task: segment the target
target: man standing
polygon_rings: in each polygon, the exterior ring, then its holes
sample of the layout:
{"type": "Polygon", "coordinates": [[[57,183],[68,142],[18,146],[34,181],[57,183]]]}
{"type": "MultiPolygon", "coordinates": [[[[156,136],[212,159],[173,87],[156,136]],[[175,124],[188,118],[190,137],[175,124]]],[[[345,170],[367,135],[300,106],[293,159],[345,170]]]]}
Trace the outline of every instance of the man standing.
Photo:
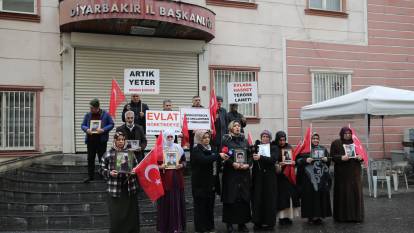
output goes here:
{"type": "Polygon", "coordinates": [[[172,101],[170,99],[166,99],[164,100],[163,101],[163,111],[173,111],[172,106],[172,101]]]}
{"type": "Polygon", "coordinates": [[[116,132],[122,132],[125,136],[125,140],[139,140],[139,144],[140,148],[138,151],[134,151],[135,156],[139,163],[144,157],[144,151],[147,145],[147,140],[144,132],[142,127],[141,126],[134,123],[135,115],[133,111],[128,111],[126,112],[125,113],[125,124],[116,128],[116,132]]]}
{"type": "Polygon", "coordinates": [[[104,110],[100,109],[100,105],[99,100],[95,98],[90,101],[90,112],[86,113],[82,122],[81,129],[86,133],[85,140],[85,144],[87,144],[88,176],[89,177],[84,180],[85,184],[94,179],[95,167],[95,158],[97,153],[99,162],[100,164],[102,157],[106,151],[108,139],[109,139],[109,132],[114,128],[114,123],[112,117],[104,110]],[[92,120],[98,123],[98,127],[95,129],[91,129],[90,125],[92,120]]]}
{"type": "Polygon", "coordinates": [[[227,114],[228,122],[230,122],[235,121],[240,123],[241,128],[241,132],[244,133],[244,129],[246,126],[246,119],[242,114],[238,112],[238,104],[234,103],[230,104],[230,110],[227,114]]]}
{"type": "Polygon", "coordinates": [[[134,123],[141,126],[143,128],[144,132],[146,132],[145,119],[145,114],[148,109],[149,111],[148,105],[144,103],[142,103],[141,98],[139,94],[132,94],[131,97],[131,102],[125,105],[123,109],[122,116],[122,121],[125,122],[125,113],[128,111],[133,111],[135,116],[134,123]]]}
{"type": "Polygon", "coordinates": [[[228,133],[228,124],[229,122],[227,118],[227,111],[226,109],[222,107],[223,99],[221,96],[217,96],[216,98],[218,106],[215,123],[214,122],[215,126],[216,133],[215,137],[212,141],[213,148],[217,153],[221,152],[221,147],[223,135],[228,133]]]}

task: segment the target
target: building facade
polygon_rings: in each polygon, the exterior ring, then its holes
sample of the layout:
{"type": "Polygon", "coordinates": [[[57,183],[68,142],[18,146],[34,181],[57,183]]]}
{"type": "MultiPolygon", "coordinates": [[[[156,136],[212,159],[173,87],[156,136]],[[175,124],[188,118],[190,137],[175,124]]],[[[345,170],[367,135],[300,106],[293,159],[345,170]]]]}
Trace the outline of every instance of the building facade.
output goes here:
{"type": "MultiPolygon", "coordinates": [[[[278,130],[287,130],[291,143],[295,144],[300,136],[300,123],[298,116],[300,107],[312,103],[312,78],[322,77],[325,71],[331,71],[341,79],[351,80],[347,83],[340,82],[338,87],[346,86],[348,92],[373,84],[414,89],[410,82],[412,55],[413,16],[414,3],[407,1],[357,0],[289,0],[251,1],[201,0],[189,1],[123,0],[102,1],[36,0],[3,0],[0,9],[0,68],[3,72],[0,84],[1,116],[0,151],[14,155],[35,151],[39,152],[60,151],[67,153],[86,151],[80,126],[84,113],[88,111],[88,101],[94,97],[100,98],[104,109],[108,109],[111,79],[116,79],[121,85],[123,78],[123,68],[160,68],[161,87],[159,96],[143,95],[142,99],[152,109],[160,109],[164,98],[172,99],[175,108],[191,105],[191,96],[200,95],[204,106],[208,106],[210,88],[214,87],[217,94],[223,96],[227,107],[227,82],[238,81],[258,81],[259,103],[242,105],[238,108],[248,119],[247,130],[256,138],[262,129],[269,129],[274,133],[278,130]]],[[[386,137],[396,143],[403,134],[399,125],[386,132],[386,137]]],[[[337,125],[320,127],[330,140],[339,130],[337,125]]],[[[401,126],[405,126],[410,121],[402,119],[401,126]]],[[[115,123],[121,124],[119,111],[115,123]]]]}

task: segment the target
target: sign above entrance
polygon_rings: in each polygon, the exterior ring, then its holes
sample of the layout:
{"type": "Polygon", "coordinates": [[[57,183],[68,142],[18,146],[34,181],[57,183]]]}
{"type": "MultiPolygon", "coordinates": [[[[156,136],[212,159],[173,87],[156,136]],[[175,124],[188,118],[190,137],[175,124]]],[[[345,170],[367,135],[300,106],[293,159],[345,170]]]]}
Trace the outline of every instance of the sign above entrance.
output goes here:
{"type": "Polygon", "coordinates": [[[159,94],[160,80],[160,69],[124,69],[124,94],[159,94]]]}
{"type": "Polygon", "coordinates": [[[142,34],[148,36],[148,31],[152,32],[154,37],[164,37],[190,39],[201,39],[208,41],[214,38],[215,26],[215,14],[210,10],[201,6],[191,4],[182,2],[153,0],[65,0],[60,2],[59,6],[60,14],[60,28],[62,32],[70,32],[74,31],[83,32],[89,32],[113,34],[135,34],[140,35],[140,31],[137,32],[136,28],[140,27],[148,29],[142,34]]]}

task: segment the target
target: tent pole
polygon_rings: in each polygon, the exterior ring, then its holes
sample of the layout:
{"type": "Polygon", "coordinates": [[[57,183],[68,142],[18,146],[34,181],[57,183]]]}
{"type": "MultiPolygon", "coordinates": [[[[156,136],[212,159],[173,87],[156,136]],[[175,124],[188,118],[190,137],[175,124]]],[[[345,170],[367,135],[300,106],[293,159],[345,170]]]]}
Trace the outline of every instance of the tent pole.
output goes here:
{"type": "Polygon", "coordinates": [[[382,130],[382,134],[383,138],[382,136],[383,148],[383,157],[385,160],[385,141],[384,126],[384,115],[381,116],[382,130]]]}
{"type": "Polygon", "coordinates": [[[373,195],[372,194],[371,192],[372,190],[372,181],[371,177],[370,160],[369,142],[370,131],[369,133],[370,123],[370,118],[369,114],[365,114],[366,126],[366,141],[367,155],[368,159],[367,174],[368,183],[369,191],[369,196],[373,195]]]}

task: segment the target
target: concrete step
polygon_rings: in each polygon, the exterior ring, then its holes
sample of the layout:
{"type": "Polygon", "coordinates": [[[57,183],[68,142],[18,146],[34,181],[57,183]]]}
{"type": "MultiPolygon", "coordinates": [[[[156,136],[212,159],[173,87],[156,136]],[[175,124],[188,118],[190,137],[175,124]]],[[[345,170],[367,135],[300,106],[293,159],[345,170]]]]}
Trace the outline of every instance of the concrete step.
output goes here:
{"type": "Polygon", "coordinates": [[[8,202],[13,201],[17,202],[34,203],[64,203],[71,202],[82,203],[106,201],[107,197],[107,192],[103,190],[99,191],[86,191],[64,192],[57,192],[27,191],[23,191],[10,188],[4,188],[0,190],[0,201],[8,202]]]}
{"type": "Polygon", "coordinates": [[[99,202],[77,203],[36,203],[14,202],[6,202],[0,201],[0,212],[4,214],[33,213],[39,215],[43,215],[61,213],[71,214],[76,213],[105,213],[107,210],[107,206],[106,202],[99,202]]]}
{"type": "MultiPolygon", "coordinates": [[[[53,172],[45,170],[34,168],[36,167],[28,167],[18,170],[14,171],[11,175],[19,177],[24,180],[28,180],[49,181],[79,181],[84,179],[88,177],[88,173],[86,169],[82,172],[53,172]]],[[[97,174],[94,176],[98,177],[97,174]]]]}

